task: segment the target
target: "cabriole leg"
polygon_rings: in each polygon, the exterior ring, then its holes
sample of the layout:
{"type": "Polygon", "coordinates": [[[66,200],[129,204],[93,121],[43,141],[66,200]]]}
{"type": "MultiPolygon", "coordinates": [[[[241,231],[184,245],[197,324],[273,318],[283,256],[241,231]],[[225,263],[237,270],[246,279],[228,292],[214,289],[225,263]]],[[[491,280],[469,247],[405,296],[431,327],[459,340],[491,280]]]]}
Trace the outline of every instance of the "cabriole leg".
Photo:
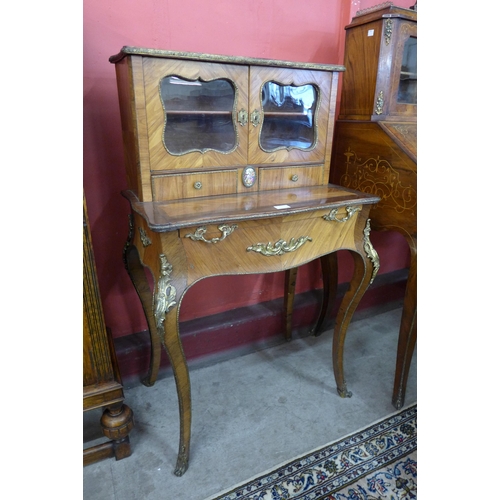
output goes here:
{"type": "Polygon", "coordinates": [[[332,354],[334,374],[337,385],[337,391],[341,397],[351,397],[352,393],[347,390],[346,382],[344,377],[343,356],[345,338],[347,330],[353,315],[361,299],[369,286],[373,281],[380,267],[378,254],[373,247],[369,239],[370,229],[369,219],[368,218],[364,232],[364,239],[362,247],[356,251],[350,250],[354,260],[354,272],[349,288],[342,301],[337,315],[333,338],[332,354]]]}
{"type": "Polygon", "coordinates": [[[154,299],[154,314],[157,331],[162,334],[162,341],[170,361],[172,368],[177,390],[180,419],[180,434],[178,458],[174,474],[181,477],[188,468],[189,458],[191,427],[191,394],[189,373],[186,360],[180,339],[179,331],[178,310],[180,299],[186,289],[186,285],[181,285],[184,281],[179,279],[176,287],[173,283],[173,267],[168,261],[164,254],[160,254],[160,271],[157,281],[157,287],[154,299]]]}
{"type": "Polygon", "coordinates": [[[292,337],[292,324],[293,308],[297,274],[298,270],[298,267],[296,267],[285,271],[285,279],[284,302],[285,330],[285,340],[290,341],[292,337]]]}
{"type": "Polygon", "coordinates": [[[398,342],[395,375],[392,402],[396,409],[400,409],[404,404],[407,381],[413,353],[417,338],[417,265],[416,242],[414,245],[410,243],[411,256],[409,273],[406,288],[398,342]]]}
{"type": "Polygon", "coordinates": [[[178,399],[180,420],[180,428],[179,449],[177,462],[174,473],[178,476],[182,476],[188,467],[189,461],[190,440],[191,432],[191,394],[189,373],[185,357],[179,336],[178,309],[176,305],[166,314],[164,323],[165,333],[163,339],[163,343],[171,364],[176,385],[178,399]]]}
{"type": "Polygon", "coordinates": [[[320,314],[316,324],[311,332],[316,336],[318,336],[324,331],[326,322],[332,317],[337,292],[338,280],[338,261],[336,252],[321,257],[321,265],[323,280],[323,295],[320,314]]]}
{"type": "Polygon", "coordinates": [[[124,259],[127,270],[140,299],[146,318],[150,335],[150,359],[148,372],[146,376],[142,379],[142,383],[148,387],[154,385],[157,379],[159,371],[161,358],[161,341],[157,331],[152,309],[153,297],[144,267],[140,260],[138,251],[134,245],[130,244],[124,250],[124,259]]]}

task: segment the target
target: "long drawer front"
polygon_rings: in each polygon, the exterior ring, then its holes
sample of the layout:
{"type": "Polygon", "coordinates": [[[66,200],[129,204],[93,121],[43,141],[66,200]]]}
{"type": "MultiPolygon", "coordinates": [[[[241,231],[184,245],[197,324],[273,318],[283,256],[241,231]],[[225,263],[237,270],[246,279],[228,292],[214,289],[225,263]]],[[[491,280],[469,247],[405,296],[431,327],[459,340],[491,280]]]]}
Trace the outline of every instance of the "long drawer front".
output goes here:
{"type": "Polygon", "coordinates": [[[355,234],[356,222],[362,209],[361,205],[350,207],[349,213],[344,206],[337,211],[333,220],[329,220],[330,211],[326,209],[263,220],[256,220],[179,229],[179,236],[190,264],[188,272],[188,281],[192,282],[204,276],[231,274],[249,274],[281,271],[303,264],[335,250],[355,248],[355,238],[361,236],[355,234]]]}

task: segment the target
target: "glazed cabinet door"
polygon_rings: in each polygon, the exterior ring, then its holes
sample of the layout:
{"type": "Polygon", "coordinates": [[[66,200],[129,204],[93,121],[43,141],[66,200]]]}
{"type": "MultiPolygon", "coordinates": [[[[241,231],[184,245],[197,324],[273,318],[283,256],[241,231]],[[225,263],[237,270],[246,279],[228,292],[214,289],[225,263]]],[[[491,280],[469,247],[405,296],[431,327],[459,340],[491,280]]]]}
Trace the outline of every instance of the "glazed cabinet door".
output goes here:
{"type": "Polygon", "coordinates": [[[328,129],[331,100],[332,78],[338,78],[336,74],[313,70],[252,66],[250,70],[249,123],[249,148],[248,163],[255,164],[324,162],[328,139],[328,129]]]}
{"type": "Polygon", "coordinates": [[[248,97],[248,67],[244,66],[155,58],[142,58],[144,81],[144,94],[150,170],[154,173],[169,170],[196,169],[233,166],[246,164],[248,143],[248,126],[246,116],[248,97]]]}
{"type": "Polygon", "coordinates": [[[390,18],[384,20],[383,42],[381,46],[379,60],[379,70],[376,85],[373,120],[380,120],[395,119],[402,120],[407,119],[412,120],[416,119],[417,111],[417,23],[409,20],[394,20],[390,18]],[[389,69],[386,61],[391,61],[389,69]]]}

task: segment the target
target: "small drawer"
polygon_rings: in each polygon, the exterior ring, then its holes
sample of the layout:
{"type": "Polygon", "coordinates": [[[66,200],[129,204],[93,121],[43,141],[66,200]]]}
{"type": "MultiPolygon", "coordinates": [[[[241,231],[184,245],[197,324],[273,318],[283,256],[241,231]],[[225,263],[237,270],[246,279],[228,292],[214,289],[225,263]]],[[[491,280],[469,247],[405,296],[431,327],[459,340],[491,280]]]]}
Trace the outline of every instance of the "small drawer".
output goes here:
{"type": "Polygon", "coordinates": [[[289,167],[264,167],[259,169],[259,189],[264,190],[283,189],[319,185],[323,184],[323,165],[315,165],[311,166],[289,167]]]}
{"type": "Polygon", "coordinates": [[[190,173],[182,173],[159,175],[152,176],[153,201],[167,201],[179,199],[229,194],[236,193],[238,180],[238,170],[211,171],[190,173]]]}

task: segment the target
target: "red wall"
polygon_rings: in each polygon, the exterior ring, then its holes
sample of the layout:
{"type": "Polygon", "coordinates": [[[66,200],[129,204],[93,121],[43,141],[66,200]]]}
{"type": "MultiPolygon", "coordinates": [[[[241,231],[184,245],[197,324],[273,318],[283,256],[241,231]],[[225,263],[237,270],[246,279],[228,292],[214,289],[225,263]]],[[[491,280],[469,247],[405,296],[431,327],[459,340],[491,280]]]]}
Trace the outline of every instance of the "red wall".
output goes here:
{"type": "MultiPolygon", "coordinates": [[[[128,204],[119,193],[127,188],[124,166],[118,102],[114,67],[107,59],[126,45],[173,50],[325,63],[343,64],[344,27],[357,11],[382,2],[372,0],[217,0],[84,0],[84,56],[83,145],[84,159],[83,178],[98,275],[106,322],[115,338],[148,329],[139,301],[122,263],[122,249],[128,235],[128,204]]],[[[209,278],[195,285],[188,291],[181,310],[181,321],[273,299],[282,296],[283,274],[209,278]]],[[[397,234],[372,234],[372,241],[381,258],[381,274],[407,266],[407,249],[403,238],[397,234]]],[[[322,286],[318,263],[312,263],[300,269],[297,287],[298,293],[322,286]]],[[[350,256],[341,256],[341,282],[350,278],[350,256]]],[[[414,4],[414,0],[401,0],[396,3],[404,8],[414,4]]]]}

